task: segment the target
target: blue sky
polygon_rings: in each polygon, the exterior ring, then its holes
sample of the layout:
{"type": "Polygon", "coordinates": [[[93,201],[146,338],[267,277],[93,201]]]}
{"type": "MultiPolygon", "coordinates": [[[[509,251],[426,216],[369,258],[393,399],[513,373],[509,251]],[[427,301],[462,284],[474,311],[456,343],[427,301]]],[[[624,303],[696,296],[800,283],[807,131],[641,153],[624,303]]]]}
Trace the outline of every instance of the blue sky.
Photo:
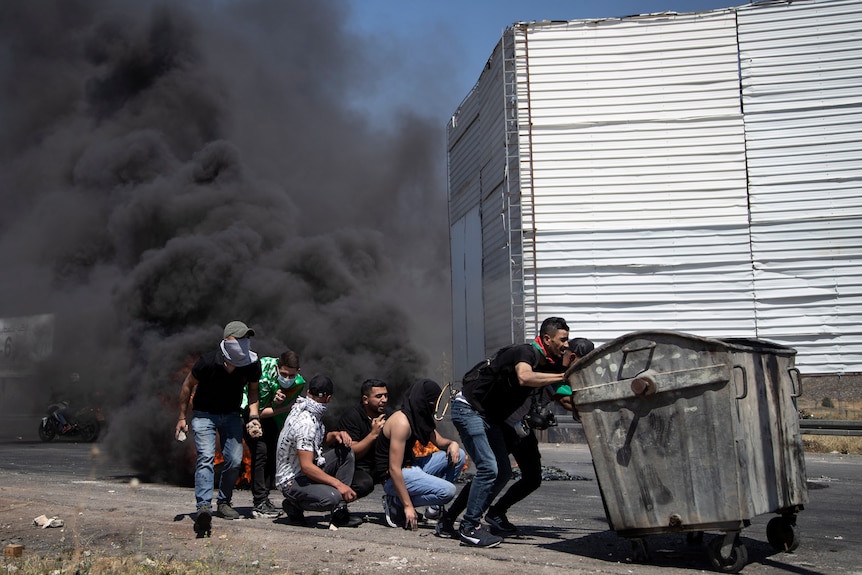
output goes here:
{"type": "Polygon", "coordinates": [[[410,108],[418,103],[434,116],[440,116],[443,123],[451,115],[475,83],[505,28],[517,21],[569,20],[616,17],[667,11],[693,12],[746,4],[743,0],[427,0],[352,0],[348,24],[386,55],[382,74],[385,78],[377,85],[372,108],[382,100],[399,102],[410,108]]]}

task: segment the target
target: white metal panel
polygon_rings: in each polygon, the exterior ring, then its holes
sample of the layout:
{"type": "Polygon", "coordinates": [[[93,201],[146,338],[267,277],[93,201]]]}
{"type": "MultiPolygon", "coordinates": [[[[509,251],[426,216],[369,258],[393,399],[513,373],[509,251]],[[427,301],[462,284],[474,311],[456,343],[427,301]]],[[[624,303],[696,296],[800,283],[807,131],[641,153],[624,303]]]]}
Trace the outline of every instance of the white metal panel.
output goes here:
{"type": "Polygon", "coordinates": [[[739,9],[739,43],[750,180],[751,230],[759,336],[798,347],[797,362],[813,372],[862,371],[862,170],[862,2],[841,0],[812,1],[739,9]]]}
{"type": "Polygon", "coordinates": [[[534,280],[536,322],[549,315],[566,316],[574,333],[602,342],[641,329],[670,329],[715,336],[753,336],[755,332],[752,275],[749,250],[744,133],[739,101],[735,17],[731,10],[698,15],[672,15],[577,23],[544,23],[531,25],[519,43],[521,74],[519,102],[523,159],[521,167],[525,212],[535,231],[534,280]]]}

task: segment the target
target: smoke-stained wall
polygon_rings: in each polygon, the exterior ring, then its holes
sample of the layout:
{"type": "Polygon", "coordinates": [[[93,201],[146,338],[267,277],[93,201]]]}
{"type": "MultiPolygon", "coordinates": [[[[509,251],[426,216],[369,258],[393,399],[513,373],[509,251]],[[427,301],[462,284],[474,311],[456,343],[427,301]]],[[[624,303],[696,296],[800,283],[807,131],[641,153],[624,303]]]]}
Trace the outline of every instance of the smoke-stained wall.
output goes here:
{"type": "Polygon", "coordinates": [[[80,372],[83,389],[67,389],[70,395],[98,396],[106,405],[112,428],[106,443],[154,479],[172,479],[187,453],[171,441],[181,378],[196,355],[218,344],[224,323],[239,318],[257,331],[252,347],[261,355],[277,355],[288,347],[299,351],[305,376],[327,372],[338,385],[331,411],[336,413],[358,398],[358,386],[367,376],[388,380],[397,395],[418,376],[447,380],[451,330],[442,129],[439,119],[396,108],[372,121],[354,101],[366,97],[386,68],[372,46],[348,31],[342,3],[276,1],[163,3],[112,1],[38,0],[0,5],[0,195],[0,317],[56,313],[54,355],[41,366],[33,404],[68,384],[68,373],[80,372]]]}

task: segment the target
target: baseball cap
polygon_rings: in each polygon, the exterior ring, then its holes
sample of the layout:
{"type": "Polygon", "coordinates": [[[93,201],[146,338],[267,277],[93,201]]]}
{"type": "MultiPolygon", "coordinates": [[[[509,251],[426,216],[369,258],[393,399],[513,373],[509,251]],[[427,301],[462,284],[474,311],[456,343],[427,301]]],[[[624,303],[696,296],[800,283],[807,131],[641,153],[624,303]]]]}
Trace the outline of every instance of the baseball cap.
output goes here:
{"type": "Polygon", "coordinates": [[[255,335],[254,330],[249,328],[246,324],[240,321],[231,321],[225,326],[223,338],[226,339],[231,336],[237,338],[237,339],[250,337],[255,335]]]}
{"type": "Polygon", "coordinates": [[[318,374],[311,378],[308,385],[308,393],[319,397],[322,396],[332,396],[334,389],[333,381],[327,376],[318,374]]]}

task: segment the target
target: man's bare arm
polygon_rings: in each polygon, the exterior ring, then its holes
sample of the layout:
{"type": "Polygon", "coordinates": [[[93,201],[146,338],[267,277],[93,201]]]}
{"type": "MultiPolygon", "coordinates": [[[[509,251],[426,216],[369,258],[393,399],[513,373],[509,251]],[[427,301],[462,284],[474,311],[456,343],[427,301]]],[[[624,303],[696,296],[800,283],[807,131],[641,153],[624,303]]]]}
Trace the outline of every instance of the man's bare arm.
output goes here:
{"type": "Polygon", "coordinates": [[[566,381],[563,373],[550,373],[536,372],[528,362],[520,362],[515,365],[515,370],[518,377],[519,383],[522,386],[538,388],[555,383],[561,383],[566,381]]]}

